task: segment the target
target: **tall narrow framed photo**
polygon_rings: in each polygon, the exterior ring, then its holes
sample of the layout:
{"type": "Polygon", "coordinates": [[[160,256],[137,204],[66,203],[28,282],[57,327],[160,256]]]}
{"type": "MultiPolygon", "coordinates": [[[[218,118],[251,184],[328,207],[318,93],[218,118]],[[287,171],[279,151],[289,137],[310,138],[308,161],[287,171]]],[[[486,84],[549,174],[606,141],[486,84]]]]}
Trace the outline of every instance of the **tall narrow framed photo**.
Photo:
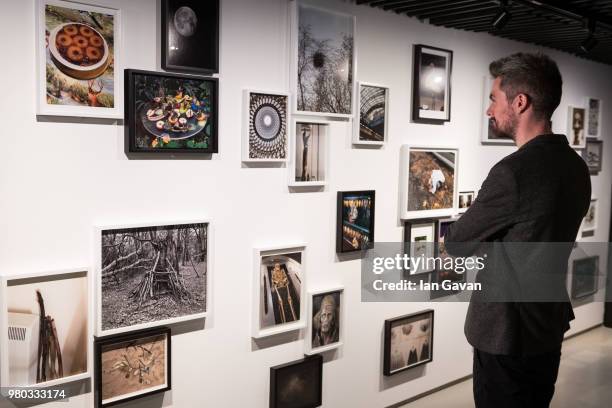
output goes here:
{"type": "Polygon", "coordinates": [[[403,145],[401,149],[400,190],[400,198],[401,208],[400,217],[403,219],[451,216],[457,207],[458,195],[458,180],[459,150],[454,148],[415,147],[403,145]]]}
{"type": "Polygon", "coordinates": [[[292,10],[291,28],[292,48],[291,77],[294,93],[294,112],[297,114],[335,117],[348,119],[352,116],[355,70],[355,16],[344,14],[311,6],[295,0],[291,4],[292,10]]]}
{"type": "Polygon", "coordinates": [[[598,291],[599,269],[599,256],[592,256],[573,260],[571,271],[572,280],[571,295],[572,299],[580,299],[592,295],[598,291]]]}
{"type": "Polygon", "coordinates": [[[374,241],[375,213],[375,190],[366,190],[364,191],[348,191],[344,192],[340,191],[337,194],[337,216],[336,253],[344,253],[367,250],[373,247],[374,241]]]}
{"type": "Polygon", "coordinates": [[[270,368],[270,385],[269,408],[315,408],[322,405],[322,383],[323,357],[320,355],[312,355],[302,359],[270,368]]]}
{"type": "Polygon", "coordinates": [[[297,330],[305,327],[306,323],[305,310],[305,301],[306,293],[305,288],[306,246],[302,244],[295,244],[290,246],[257,248],[254,251],[252,338],[261,338],[285,332],[297,330]]]}
{"type": "Polygon", "coordinates": [[[433,340],[434,318],[434,310],[429,309],[424,311],[386,320],[384,328],[384,349],[383,372],[384,376],[390,376],[398,373],[433,361],[433,340]]]}
{"type": "Polygon", "coordinates": [[[450,121],[451,97],[451,76],[453,51],[419,44],[414,46],[413,75],[413,105],[412,118],[413,122],[434,123],[441,123],[450,121]]]}
{"type": "MultiPolygon", "coordinates": [[[[425,259],[433,259],[436,255],[436,245],[438,241],[437,228],[439,222],[435,219],[417,219],[404,222],[404,243],[407,247],[410,258],[415,259],[421,257],[425,259]]],[[[407,271],[410,275],[414,275],[430,273],[435,271],[435,265],[422,262],[417,267],[417,269],[407,271]]]]}
{"type": "Polygon", "coordinates": [[[96,373],[95,396],[96,408],[103,408],[138,399],[151,395],[171,390],[171,332],[169,328],[158,328],[147,330],[112,336],[95,338],[95,361],[96,373]]]}
{"type": "Polygon", "coordinates": [[[212,78],[190,76],[151,71],[133,70],[125,70],[125,84],[126,106],[125,145],[126,153],[139,154],[180,153],[197,154],[218,152],[218,79],[212,78]]]}
{"type": "Polygon", "coordinates": [[[242,146],[242,162],[287,162],[289,155],[289,142],[291,131],[289,119],[289,95],[285,93],[250,90],[244,90],[244,132],[242,146]]]}
{"type": "Polygon", "coordinates": [[[497,145],[507,145],[514,146],[515,144],[512,138],[500,135],[495,131],[494,120],[487,115],[486,112],[491,102],[490,98],[491,94],[493,79],[489,76],[483,76],[483,95],[482,110],[480,111],[481,119],[481,140],[482,144],[497,145]]]}
{"type": "Polygon", "coordinates": [[[598,175],[602,168],[603,141],[592,137],[587,137],[585,148],[582,152],[582,156],[586,163],[588,168],[591,175],[598,175]]]}
{"type": "Polygon", "coordinates": [[[440,266],[432,274],[431,279],[431,283],[436,283],[440,286],[437,290],[432,284],[432,289],[430,293],[430,299],[435,299],[460,293],[461,289],[455,289],[457,283],[462,283],[466,282],[466,276],[465,272],[456,270],[451,256],[446,249],[444,241],[447,232],[450,226],[456,222],[459,218],[446,218],[437,221],[437,227],[436,246],[437,252],[436,257],[440,259],[440,266]],[[450,286],[447,290],[443,285],[450,286]]]}
{"type": "Polygon", "coordinates": [[[207,220],[197,220],[192,222],[119,225],[96,228],[94,241],[96,274],[97,322],[96,331],[99,336],[104,336],[203,318],[207,315],[209,300],[209,284],[211,272],[211,258],[212,228],[207,220]]]}
{"type": "Polygon", "coordinates": [[[360,82],[358,84],[358,120],[354,122],[354,128],[353,145],[383,145],[386,140],[389,126],[388,118],[389,116],[389,88],[384,86],[360,82]]]}
{"type": "Polygon", "coordinates": [[[595,232],[597,227],[598,215],[598,201],[596,198],[592,198],[589,207],[585,216],[583,219],[581,227],[582,237],[593,236],[595,232]]]}
{"type": "Polygon", "coordinates": [[[601,138],[601,131],[602,106],[602,102],[600,99],[588,97],[586,98],[587,118],[587,137],[601,138]]]}
{"type": "Polygon", "coordinates": [[[334,288],[309,293],[308,314],[308,323],[305,341],[305,354],[314,354],[328,351],[341,347],[343,343],[345,326],[344,328],[345,313],[344,300],[344,288],[339,286],[334,288]]]}
{"type": "Polygon", "coordinates": [[[200,1],[190,0],[161,0],[161,36],[162,40],[161,53],[161,64],[163,69],[167,71],[190,72],[205,74],[211,74],[219,72],[219,38],[220,4],[219,0],[200,1]]]}
{"type": "Polygon", "coordinates": [[[581,107],[569,106],[568,109],[568,124],[567,135],[570,146],[575,149],[582,149],[586,147],[585,122],[586,119],[585,114],[585,109],[581,107]]]}
{"type": "Polygon", "coordinates": [[[90,339],[93,334],[92,293],[92,284],[90,272],[87,268],[75,268],[65,270],[32,274],[4,276],[0,281],[0,353],[3,357],[0,361],[0,378],[2,387],[51,387],[91,377],[90,361],[92,354],[90,339]]]}
{"type": "Polygon", "coordinates": [[[321,187],[327,184],[329,169],[329,158],[330,126],[330,122],[319,120],[310,119],[306,120],[295,120],[293,127],[293,137],[290,144],[292,152],[291,161],[288,169],[289,177],[289,186],[294,187],[321,187]]]}
{"type": "Polygon", "coordinates": [[[99,7],[71,1],[57,0],[36,0],[37,105],[37,115],[105,118],[118,119],[123,117],[122,72],[122,27],[120,10],[106,7],[99,7]]]}

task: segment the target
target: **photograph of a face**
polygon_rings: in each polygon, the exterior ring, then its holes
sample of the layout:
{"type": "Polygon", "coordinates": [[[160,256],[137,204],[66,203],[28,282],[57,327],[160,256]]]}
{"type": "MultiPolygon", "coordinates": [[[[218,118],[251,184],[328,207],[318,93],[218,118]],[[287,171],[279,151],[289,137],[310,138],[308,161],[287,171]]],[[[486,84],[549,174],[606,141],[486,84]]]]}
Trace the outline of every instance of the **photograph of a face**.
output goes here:
{"type": "Polygon", "coordinates": [[[439,122],[450,121],[450,94],[452,58],[452,51],[421,45],[415,45],[414,50],[414,63],[416,64],[414,68],[413,97],[413,121],[439,122]]]}
{"type": "Polygon", "coordinates": [[[567,138],[568,136],[570,147],[580,149],[585,147],[586,143],[585,126],[585,109],[577,107],[570,106],[568,114],[569,121],[567,138]]]}
{"type": "Polygon", "coordinates": [[[97,407],[106,407],[130,400],[134,400],[152,394],[166,391],[171,389],[171,336],[170,329],[158,329],[96,339],[96,355],[97,407]]]}
{"type": "MultiPolygon", "coordinates": [[[[437,221],[433,219],[423,219],[407,221],[404,226],[404,243],[407,247],[408,255],[414,259],[420,257],[432,259],[435,255],[435,243],[437,242],[436,229],[437,221]]],[[[425,262],[421,262],[416,269],[407,271],[409,275],[415,275],[433,272],[435,268],[434,264],[429,265],[425,262]]]]}
{"type": "Polygon", "coordinates": [[[433,326],[434,314],[433,310],[426,310],[426,311],[386,320],[385,324],[383,373],[387,376],[393,375],[405,370],[433,361],[433,326]]]}
{"type": "Polygon", "coordinates": [[[248,154],[244,159],[248,161],[281,161],[287,159],[288,151],[288,105],[288,99],[287,95],[282,95],[254,92],[248,92],[248,142],[247,146],[248,154]]]}
{"type": "Polygon", "coordinates": [[[459,212],[465,212],[472,204],[475,198],[475,192],[473,191],[467,191],[463,192],[459,192],[458,199],[458,206],[459,212]]]}
{"type": "Polygon", "coordinates": [[[3,358],[2,365],[8,364],[8,371],[3,371],[2,386],[7,387],[34,386],[43,387],[48,385],[71,381],[85,377],[89,371],[88,364],[88,348],[90,332],[89,281],[87,270],[24,278],[7,279],[6,284],[6,308],[3,312],[4,328],[2,335],[8,337],[7,355],[3,358]]]}
{"type": "Polygon", "coordinates": [[[341,14],[312,7],[298,3],[297,8],[297,66],[296,79],[297,111],[304,112],[313,112],[330,115],[350,115],[352,111],[352,100],[354,76],[354,17],[349,15],[341,14]]]}
{"type": "Polygon", "coordinates": [[[582,232],[591,231],[595,231],[597,224],[597,211],[598,213],[597,206],[597,199],[591,199],[590,205],[584,218],[582,224],[582,232]]]}
{"type": "Polygon", "coordinates": [[[309,349],[311,353],[331,349],[340,345],[341,317],[342,290],[338,290],[322,293],[313,294],[311,300],[312,304],[310,320],[310,343],[311,347],[309,349]]]}
{"type": "Polygon", "coordinates": [[[574,260],[572,266],[572,284],[571,291],[572,299],[579,299],[596,293],[598,289],[599,269],[599,256],[593,256],[574,260]]]}
{"type": "Polygon", "coordinates": [[[587,124],[587,136],[592,137],[600,137],[601,110],[601,100],[594,98],[587,98],[588,119],[587,124]]]}
{"type": "Polygon", "coordinates": [[[313,355],[300,360],[270,368],[270,408],[314,408],[322,405],[322,381],[323,359],[322,355],[313,355]]]}
{"type": "Polygon", "coordinates": [[[163,0],[161,13],[162,19],[161,33],[162,37],[162,69],[169,71],[185,71],[206,73],[210,74],[218,72],[219,50],[219,0],[198,1],[190,0],[163,0]]]}
{"type": "Polygon", "coordinates": [[[328,125],[326,124],[309,122],[296,122],[295,130],[294,177],[292,184],[308,183],[313,184],[318,184],[325,183],[327,179],[327,151],[328,125]]]}
{"type": "Polygon", "coordinates": [[[40,79],[39,104],[40,114],[100,117],[113,117],[121,114],[118,104],[117,97],[121,90],[117,78],[121,73],[118,64],[120,21],[118,10],[91,6],[67,1],[48,0],[40,1],[38,38],[39,46],[39,75],[40,79]]]}
{"type": "Polygon", "coordinates": [[[584,150],[582,152],[582,156],[586,163],[588,167],[591,174],[596,175],[601,171],[602,167],[603,141],[595,138],[588,137],[586,141],[586,145],[584,150]]]}
{"type": "Polygon", "coordinates": [[[385,137],[387,128],[387,109],[388,94],[389,90],[385,87],[360,83],[359,86],[359,128],[356,139],[353,144],[358,144],[362,143],[369,144],[381,144],[385,141],[385,137]]]}
{"type": "Polygon", "coordinates": [[[126,148],[129,153],[213,153],[217,152],[217,110],[218,83],[215,78],[209,78],[162,73],[150,71],[126,70],[125,76],[128,111],[126,131],[126,148]]]}
{"type": "Polygon", "coordinates": [[[100,248],[101,262],[98,266],[99,270],[100,322],[99,333],[108,334],[185,320],[204,317],[207,307],[208,251],[208,223],[189,224],[103,229],[100,235],[100,248]]]}
{"type": "Polygon", "coordinates": [[[367,250],[372,247],[374,242],[375,200],[375,190],[363,191],[338,192],[337,214],[338,218],[336,252],[342,253],[367,250]]]}

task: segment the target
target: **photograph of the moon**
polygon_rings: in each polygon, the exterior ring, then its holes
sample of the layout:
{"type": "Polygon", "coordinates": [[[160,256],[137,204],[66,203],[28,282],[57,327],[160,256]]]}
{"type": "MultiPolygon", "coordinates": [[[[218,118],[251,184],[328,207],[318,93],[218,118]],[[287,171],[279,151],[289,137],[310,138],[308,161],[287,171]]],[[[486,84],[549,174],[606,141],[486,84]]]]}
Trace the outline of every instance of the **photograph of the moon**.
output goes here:
{"type": "Polygon", "coordinates": [[[178,9],[174,16],[174,24],[179,34],[185,37],[191,37],[195,33],[197,26],[197,17],[194,11],[190,7],[184,6],[178,9]]]}

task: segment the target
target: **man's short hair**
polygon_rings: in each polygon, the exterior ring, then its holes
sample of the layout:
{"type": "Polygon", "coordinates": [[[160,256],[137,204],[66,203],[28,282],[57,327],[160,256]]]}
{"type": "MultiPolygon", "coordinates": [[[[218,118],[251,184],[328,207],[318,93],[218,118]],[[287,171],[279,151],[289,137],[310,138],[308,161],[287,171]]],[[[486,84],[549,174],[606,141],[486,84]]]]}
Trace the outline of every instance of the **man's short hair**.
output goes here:
{"type": "Polygon", "coordinates": [[[489,66],[490,73],[494,78],[501,77],[500,87],[510,102],[520,93],[527,94],[532,104],[535,117],[539,119],[549,120],[560,103],[562,92],[562,76],[555,61],[541,53],[516,53],[492,62],[489,66]]]}

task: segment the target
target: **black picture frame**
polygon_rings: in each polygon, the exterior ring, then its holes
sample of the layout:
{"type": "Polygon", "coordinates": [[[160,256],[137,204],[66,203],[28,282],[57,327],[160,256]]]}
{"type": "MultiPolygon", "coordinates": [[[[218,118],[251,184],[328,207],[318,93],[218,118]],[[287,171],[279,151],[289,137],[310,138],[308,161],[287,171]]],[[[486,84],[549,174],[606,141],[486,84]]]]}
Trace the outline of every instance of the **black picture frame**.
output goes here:
{"type": "Polygon", "coordinates": [[[220,0],[201,1],[193,0],[161,0],[161,68],[166,71],[199,73],[205,75],[210,75],[219,72],[219,37],[220,15],[220,0]],[[188,37],[181,36],[184,40],[181,48],[185,48],[187,52],[198,55],[193,57],[183,56],[172,57],[170,50],[172,46],[170,42],[173,36],[180,36],[174,22],[175,18],[169,16],[182,7],[187,7],[191,13],[198,14],[200,19],[204,19],[201,25],[194,34],[188,37]],[[193,58],[201,58],[205,56],[208,63],[194,64],[193,58]]]}
{"type": "Polygon", "coordinates": [[[316,354],[311,356],[306,356],[302,359],[276,366],[270,368],[270,385],[269,408],[314,408],[322,405],[322,385],[323,359],[322,355],[316,354]],[[315,379],[316,383],[314,387],[314,392],[309,401],[303,397],[297,399],[304,404],[298,405],[298,401],[284,402],[280,399],[278,394],[282,386],[281,381],[293,372],[300,370],[311,370],[309,374],[315,379]]]}
{"type": "MultiPolygon", "coordinates": [[[[423,218],[419,219],[412,219],[404,221],[404,228],[403,247],[404,253],[411,257],[411,252],[410,254],[412,235],[412,227],[421,224],[433,224],[433,235],[434,241],[427,241],[428,244],[433,245],[433,251],[432,255],[433,257],[437,256],[438,232],[438,223],[439,219],[435,218],[423,218]]],[[[404,270],[404,275],[413,277],[421,275],[425,276],[430,275],[436,270],[434,268],[433,270],[416,273],[411,273],[407,270],[404,270]]]]}
{"type": "Polygon", "coordinates": [[[599,255],[586,257],[573,260],[572,267],[572,275],[571,298],[575,300],[585,298],[594,294],[598,291],[599,263],[599,255]],[[576,272],[586,267],[592,269],[592,273],[582,274],[576,272]],[[582,287],[586,283],[580,279],[587,280],[587,286],[586,290],[582,287]]]}
{"type": "Polygon", "coordinates": [[[413,368],[433,361],[434,341],[434,309],[427,309],[418,312],[405,315],[390,319],[385,320],[384,327],[384,335],[383,374],[386,376],[391,376],[413,368]],[[429,317],[431,320],[431,325],[429,337],[429,354],[428,358],[419,360],[418,362],[399,369],[392,369],[391,352],[392,328],[399,322],[405,321],[406,323],[415,322],[429,317]]]}
{"type": "MultiPolygon", "coordinates": [[[[441,124],[445,122],[450,122],[451,118],[451,109],[452,67],[453,51],[421,44],[415,44],[413,48],[413,83],[412,106],[412,121],[416,123],[437,124],[441,124]],[[448,85],[445,89],[443,103],[445,115],[431,115],[436,117],[426,117],[422,115],[420,107],[422,106],[421,100],[420,89],[421,84],[424,80],[421,76],[421,72],[420,68],[423,62],[423,58],[427,50],[431,50],[435,53],[447,53],[448,64],[445,68],[445,80],[448,85]]],[[[430,111],[435,112],[435,108],[430,111]]]]}
{"type": "Polygon", "coordinates": [[[603,141],[593,137],[587,137],[585,147],[582,151],[582,157],[586,163],[588,168],[591,175],[597,175],[602,170],[603,146],[603,141]],[[599,159],[593,165],[593,158],[589,157],[589,145],[593,145],[597,146],[598,154],[599,159]]]}
{"type": "Polygon", "coordinates": [[[165,392],[172,389],[172,360],[171,329],[167,327],[162,327],[158,328],[142,330],[114,335],[94,338],[94,362],[95,382],[94,399],[96,408],[104,408],[143,398],[152,395],[165,392]],[[166,343],[166,376],[167,382],[166,387],[126,398],[103,404],[102,393],[102,359],[103,347],[115,344],[127,342],[160,335],[165,335],[166,343]]]}
{"type": "MultiPolygon", "coordinates": [[[[218,117],[219,113],[218,104],[218,78],[162,72],[131,69],[124,70],[125,120],[125,152],[127,156],[136,155],[161,155],[184,154],[193,155],[218,153],[218,117]],[[137,122],[136,93],[136,76],[160,77],[167,79],[172,79],[188,81],[199,81],[209,83],[212,87],[212,92],[210,104],[212,121],[210,125],[211,130],[209,147],[203,148],[177,148],[159,149],[155,150],[151,149],[139,148],[136,143],[137,122]]],[[[208,122],[205,127],[209,126],[208,122]]]]}
{"type": "MultiPolygon", "coordinates": [[[[459,273],[454,270],[449,270],[442,268],[440,268],[432,272],[431,277],[431,283],[441,285],[444,280],[449,280],[453,283],[465,283],[467,278],[465,273],[459,273]]],[[[443,244],[443,237],[442,224],[452,224],[459,220],[456,218],[446,218],[444,219],[438,219],[436,227],[436,243],[435,247],[436,257],[441,259],[442,267],[445,259],[453,256],[441,254],[441,247],[443,244]]],[[[435,290],[433,284],[430,293],[430,300],[436,299],[457,294],[462,290],[444,289],[441,286],[439,289],[435,290]]]]}
{"type": "Polygon", "coordinates": [[[374,246],[375,228],[375,190],[359,190],[357,191],[338,191],[337,196],[336,250],[337,253],[342,254],[364,251],[370,249],[374,246]],[[358,245],[360,246],[355,249],[346,249],[344,245],[344,237],[343,228],[345,224],[343,206],[344,199],[353,196],[364,196],[369,198],[371,202],[370,213],[370,226],[367,232],[363,227],[347,222],[346,223],[348,227],[352,227],[363,230],[368,234],[367,236],[368,240],[365,246],[358,245]]]}

